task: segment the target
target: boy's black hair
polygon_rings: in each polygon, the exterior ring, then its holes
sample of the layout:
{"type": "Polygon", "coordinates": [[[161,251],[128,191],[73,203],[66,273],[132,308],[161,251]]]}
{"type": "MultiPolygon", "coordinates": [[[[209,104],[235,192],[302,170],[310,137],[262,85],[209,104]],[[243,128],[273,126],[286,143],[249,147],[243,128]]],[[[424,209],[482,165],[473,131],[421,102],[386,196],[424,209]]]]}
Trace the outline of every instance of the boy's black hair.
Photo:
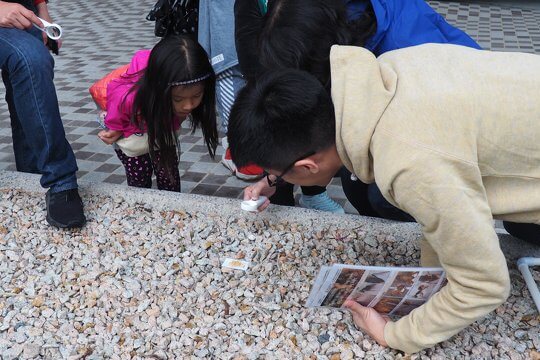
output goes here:
{"type": "Polygon", "coordinates": [[[210,155],[214,158],[218,140],[215,109],[215,89],[216,77],[208,58],[207,54],[200,44],[188,35],[172,35],[163,39],[152,49],[147,66],[142,76],[131,90],[136,92],[133,107],[133,114],[132,121],[142,130],[146,128],[149,143],[150,155],[153,159],[156,148],[160,150],[160,164],[171,173],[173,169],[176,152],[176,136],[174,128],[174,115],[171,92],[173,87],[170,83],[188,81],[204,77],[204,94],[200,105],[191,112],[191,128],[193,132],[200,126],[210,155]]]}
{"type": "Polygon", "coordinates": [[[327,148],[335,143],[335,122],[333,105],[329,94],[318,80],[307,72],[291,69],[279,69],[264,74],[241,90],[232,108],[229,120],[228,139],[232,157],[238,167],[255,164],[266,169],[282,171],[300,157],[310,152],[317,152],[327,148]]]}
{"type": "Polygon", "coordinates": [[[282,68],[293,68],[305,70],[316,77],[325,87],[330,88],[330,49],[332,45],[348,45],[363,46],[367,38],[374,34],[376,27],[376,22],[371,3],[360,18],[348,24],[346,8],[343,0],[274,0],[268,2],[268,9],[258,41],[259,56],[262,66],[267,69],[282,68]]]}

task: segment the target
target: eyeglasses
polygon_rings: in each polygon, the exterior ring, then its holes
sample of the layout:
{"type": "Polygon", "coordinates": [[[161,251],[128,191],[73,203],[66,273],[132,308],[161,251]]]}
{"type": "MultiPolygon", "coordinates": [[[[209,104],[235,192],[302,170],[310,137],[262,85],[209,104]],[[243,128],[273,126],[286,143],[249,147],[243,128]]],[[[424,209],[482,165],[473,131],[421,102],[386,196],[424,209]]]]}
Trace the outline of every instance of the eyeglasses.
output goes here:
{"type": "Polygon", "coordinates": [[[281,174],[276,177],[276,179],[272,180],[268,176],[272,175],[265,171],[264,175],[266,176],[266,179],[270,187],[273,187],[280,186],[286,183],[283,179],[283,176],[293,168],[296,163],[297,162],[315,154],[317,152],[313,151],[312,151],[308,153],[295,160],[288,166],[283,170],[281,174]]]}

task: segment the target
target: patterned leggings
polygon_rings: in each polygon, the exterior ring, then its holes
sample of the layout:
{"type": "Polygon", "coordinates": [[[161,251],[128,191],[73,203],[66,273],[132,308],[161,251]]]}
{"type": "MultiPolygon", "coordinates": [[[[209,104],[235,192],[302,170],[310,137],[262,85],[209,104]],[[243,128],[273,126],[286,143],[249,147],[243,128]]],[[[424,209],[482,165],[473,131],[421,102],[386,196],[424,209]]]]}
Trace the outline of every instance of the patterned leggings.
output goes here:
{"type": "Polygon", "coordinates": [[[119,149],[115,149],[116,154],[124,166],[126,171],[127,182],[129,186],[145,188],[151,188],[152,184],[152,175],[155,171],[158,189],[171,191],[180,192],[180,178],[178,168],[178,157],[175,157],[174,169],[173,174],[169,175],[165,169],[159,166],[160,154],[159,150],[155,152],[155,159],[151,159],[149,154],[133,157],[129,157],[119,149]]]}

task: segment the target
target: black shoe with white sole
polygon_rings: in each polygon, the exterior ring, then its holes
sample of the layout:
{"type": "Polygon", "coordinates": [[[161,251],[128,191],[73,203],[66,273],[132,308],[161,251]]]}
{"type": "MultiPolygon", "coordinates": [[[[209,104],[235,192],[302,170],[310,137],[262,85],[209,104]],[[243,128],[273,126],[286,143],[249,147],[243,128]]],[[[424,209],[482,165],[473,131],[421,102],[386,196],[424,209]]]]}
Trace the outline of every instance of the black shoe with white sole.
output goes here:
{"type": "Polygon", "coordinates": [[[83,209],[83,204],[77,189],[71,189],[52,194],[50,190],[46,193],[47,221],[50,225],[62,228],[73,228],[82,227],[86,222],[86,220],[83,209]]]}

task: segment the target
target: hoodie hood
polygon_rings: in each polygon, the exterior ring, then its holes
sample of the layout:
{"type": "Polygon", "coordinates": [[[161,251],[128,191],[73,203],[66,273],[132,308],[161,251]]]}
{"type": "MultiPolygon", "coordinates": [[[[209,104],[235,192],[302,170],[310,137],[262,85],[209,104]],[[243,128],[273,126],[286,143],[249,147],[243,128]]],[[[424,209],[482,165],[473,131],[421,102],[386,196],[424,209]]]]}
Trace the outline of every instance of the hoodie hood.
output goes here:
{"type": "MultiPolygon", "coordinates": [[[[378,56],[388,51],[429,43],[450,43],[479,49],[480,47],[473,39],[464,32],[448,23],[423,0],[370,0],[377,23],[377,30],[363,45],[378,56]]],[[[359,18],[361,14],[358,3],[367,3],[367,1],[353,0],[346,4],[350,22],[353,17],[359,18]]]]}
{"type": "MultiPolygon", "coordinates": [[[[390,15],[394,9],[388,7],[394,3],[381,0],[370,0],[375,15],[377,24],[377,28],[375,33],[372,37],[368,39],[364,47],[374,52],[379,54],[383,52],[377,50],[384,41],[386,36],[389,31],[392,20],[393,20],[390,15]]],[[[385,49],[388,51],[393,49],[385,49]]]]}
{"type": "Polygon", "coordinates": [[[397,75],[387,64],[380,64],[372,53],[362,47],[342,46],[332,46],[330,57],[332,85],[332,99],[334,104],[336,128],[336,145],[338,153],[344,165],[364,183],[370,183],[374,182],[372,158],[370,154],[371,140],[379,121],[395,94],[397,82],[397,75]]]}

